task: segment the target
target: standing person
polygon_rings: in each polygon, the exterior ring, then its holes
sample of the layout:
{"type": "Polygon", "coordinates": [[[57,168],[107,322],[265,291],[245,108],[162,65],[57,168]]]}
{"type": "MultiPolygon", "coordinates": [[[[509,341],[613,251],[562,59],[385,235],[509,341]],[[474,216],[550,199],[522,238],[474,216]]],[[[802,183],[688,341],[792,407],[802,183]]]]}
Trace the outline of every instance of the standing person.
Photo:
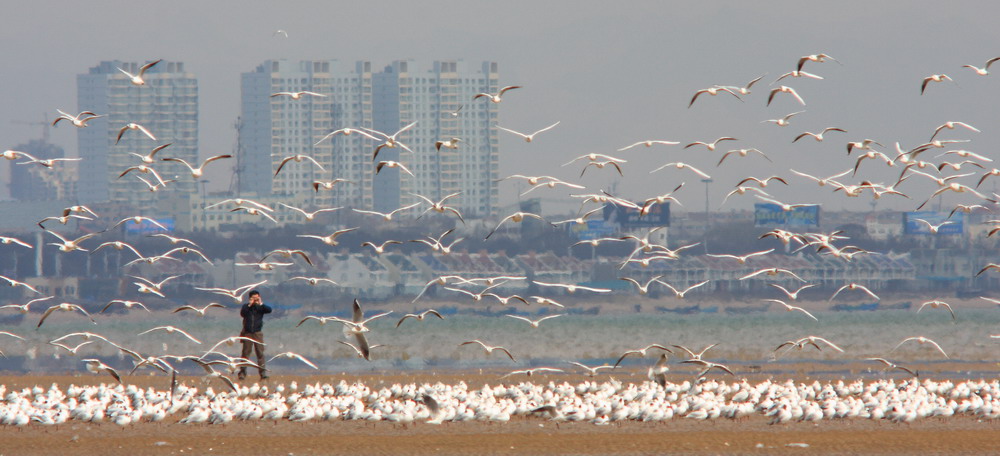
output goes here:
{"type": "MultiPolygon", "coordinates": [[[[256,351],[258,368],[261,380],[268,379],[265,367],[264,346],[264,341],[262,329],[263,323],[263,315],[272,312],[272,308],[263,303],[259,290],[253,290],[248,293],[248,302],[241,307],[240,314],[243,319],[243,326],[240,335],[257,342],[243,340],[241,357],[248,359],[252,350],[256,351]]],[[[241,366],[237,378],[241,380],[246,377],[246,366],[241,366]]]]}

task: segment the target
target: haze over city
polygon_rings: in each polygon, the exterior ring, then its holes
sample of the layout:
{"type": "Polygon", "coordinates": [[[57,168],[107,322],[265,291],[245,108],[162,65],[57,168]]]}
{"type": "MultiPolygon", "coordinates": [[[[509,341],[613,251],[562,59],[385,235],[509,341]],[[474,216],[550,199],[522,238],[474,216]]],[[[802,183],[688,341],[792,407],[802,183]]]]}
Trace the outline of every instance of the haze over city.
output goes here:
{"type": "Polygon", "coordinates": [[[568,1],[272,2],[221,1],[93,2],[11,2],[2,9],[0,99],[0,406],[1,450],[15,454],[241,454],[870,454],[987,454],[1000,443],[1000,381],[997,376],[1000,317],[1000,166],[998,2],[568,1]]]}
{"type": "MultiPolygon", "coordinates": [[[[199,81],[200,157],[232,152],[237,136],[231,126],[239,114],[240,75],[267,59],[336,59],[349,66],[356,60],[370,60],[379,69],[397,59],[412,59],[425,65],[437,59],[487,60],[499,62],[500,84],[525,86],[506,101],[497,123],[523,132],[561,121],[560,125],[531,145],[505,133],[500,136],[500,175],[522,172],[524,158],[567,179],[577,177],[578,170],[558,166],[583,152],[616,154],[615,150],[639,140],[707,141],[725,135],[741,139],[732,148],[756,147],[779,161],[777,168],[798,166],[813,174],[844,170],[844,143],[867,138],[878,140],[892,156],[897,140],[905,150],[925,142],[936,126],[956,119],[982,128],[983,133],[959,136],[973,140],[963,148],[984,153],[995,147],[1000,134],[988,127],[995,120],[997,85],[960,65],[980,65],[993,54],[983,46],[994,38],[992,18],[999,7],[991,2],[960,2],[945,8],[934,2],[842,2],[837,8],[793,2],[668,4],[644,1],[613,8],[598,3],[514,2],[501,7],[484,3],[432,2],[415,5],[357,5],[327,13],[323,1],[247,8],[241,2],[181,2],[125,7],[119,4],[88,2],[49,7],[33,3],[15,3],[4,8],[9,21],[0,34],[6,44],[0,54],[11,67],[0,83],[0,133],[5,149],[41,135],[40,127],[12,121],[37,122],[76,107],[76,76],[102,60],[146,61],[158,58],[183,62],[199,81]],[[768,84],[794,67],[799,56],[824,52],[843,62],[807,68],[825,80],[793,80],[807,106],[781,100],[765,107],[768,84]],[[693,92],[717,84],[738,86],[767,73],[744,103],[722,97],[703,97],[689,109],[687,105],[693,92]],[[835,125],[848,131],[821,143],[790,141],[796,134],[835,125]],[[949,73],[957,83],[934,86],[920,96],[921,79],[935,73],[949,73]],[[798,110],[806,110],[785,129],[759,123],[798,110]]],[[[693,180],[664,171],[650,176],[644,171],[678,159],[712,167],[717,159],[675,146],[622,153],[624,180],[613,173],[588,172],[581,181],[593,189],[606,188],[618,179],[621,196],[644,199],[659,181],[693,180]]],[[[714,210],[739,179],[771,170],[770,163],[750,160],[714,169],[709,206],[714,210]]],[[[846,198],[815,186],[804,192],[777,192],[774,196],[824,204],[824,210],[871,210],[870,198],[846,198]]],[[[74,157],[77,151],[75,128],[51,128],[52,140],[74,157]]],[[[704,208],[704,188],[691,182],[676,196],[689,208],[704,208]]],[[[880,170],[871,165],[858,176],[890,184],[899,169],[880,170]]],[[[898,197],[879,200],[879,209],[912,210],[919,203],[898,197]]],[[[228,164],[210,172],[210,190],[228,189],[228,164]]],[[[518,190],[510,183],[500,185],[502,205],[514,203],[518,190]]],[[[906,182],[903,190],[933,190],[933,183],[906,182]]],[[[723,210],[751,207],[753,198],[729,202],[723,210]]]]}

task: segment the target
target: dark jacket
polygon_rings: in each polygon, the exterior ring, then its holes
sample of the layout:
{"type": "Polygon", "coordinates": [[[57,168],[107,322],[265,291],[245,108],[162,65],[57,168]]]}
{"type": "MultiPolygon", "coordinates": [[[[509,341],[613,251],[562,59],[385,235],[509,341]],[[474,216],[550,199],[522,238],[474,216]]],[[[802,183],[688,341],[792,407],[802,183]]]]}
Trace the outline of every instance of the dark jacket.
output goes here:
{"type": "Polygon", "coordinates": [[[263,322],[263,315],[273,312],[270,306],[262,303],[260,306],[250,306],[249,303],[245,303],[240,310],[240,314],[243,319],[243,332],[259,332],[262,330],[263,322]]]}

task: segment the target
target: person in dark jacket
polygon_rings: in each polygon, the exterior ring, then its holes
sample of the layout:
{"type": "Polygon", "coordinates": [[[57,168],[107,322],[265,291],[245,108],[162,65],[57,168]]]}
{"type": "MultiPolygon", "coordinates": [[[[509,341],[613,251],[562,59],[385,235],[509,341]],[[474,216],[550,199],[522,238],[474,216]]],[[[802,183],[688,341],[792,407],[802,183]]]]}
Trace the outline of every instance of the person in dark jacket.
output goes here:
{"type": "MultiPolygon", "coordinates": [[[[263,324],[263,315],[272,312],[272,308],[263,303],[259,290],[253,290],[248,293],[248,302],[241,307],[240,314],[243,320],[240,336],[251,339],[256,342],[243,340],[241,357],[248,359],[252,351],[256,351],[258,368],[261,380],[269,378],[265,366],[264,343],[262,328],[263,324]]],[[[241,380],[246,377],[246,366],[241,366],[237,377],[241,380]]]]}

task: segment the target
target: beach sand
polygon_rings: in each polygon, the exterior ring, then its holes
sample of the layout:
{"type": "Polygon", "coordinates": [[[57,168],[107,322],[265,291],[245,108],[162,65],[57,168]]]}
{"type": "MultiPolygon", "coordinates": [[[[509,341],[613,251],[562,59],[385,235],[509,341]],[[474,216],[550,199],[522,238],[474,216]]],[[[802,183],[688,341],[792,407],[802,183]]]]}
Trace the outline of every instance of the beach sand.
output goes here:
{"type": "MultiPolygon", "coordinates": [[[[864,420],[843,420],[770,426],[766,418],[757,416],[745,421],[722,419],[706,422],[680,418],[657,424],[630,422],[619,425],[598,426],[588,423],[556,423],[540,418],[514,418],[506,424],[473,422],[430,425],[420,423],[404,426],[383,422],[375,424],[347,421],[295,423],[234,422],[226,425],[182,425],[175,422],[184,416],[183,412],[162,423],[143,423],[123,428],[110,423],[97,425],[73,422],[51,427],[32,425],[22,429],[0,426],[0,455],[65,454],[140,455],[227,455],[384,454],[388,455],[575,454],[867,454],[994,454],[1000,442],[1000,423],[959,416],[945,420],[925,419],[909,424],[864,420]]],[[[443,375],[419,372],[404,375],[384,374],[340,376],[305,376],[275,375],[269,384],[358,381],[374,387],[399,382],[466,382],[471,386],[500,383],[494,373],[454,372],[443,375]]],[[[0,376],[8,390],[38,385],[45,388],[54,382],[65,388],[68,384],[96,384],[103,379],[86,376],[0,376]]],[[[141,376],[128,379],[138,386],[164,388],[168,380],[161,376],[141,376]]],[[[533,382],[583,381],[583,376],[532,377],[533,382]]],[[[200,385],[200,378],[183,378],[188,385],[200,385]]],[[[620,380],[639,382],[642,378],[620,380]]],[[[683,381],[682,376],[670,380],[683,381]]]]}

